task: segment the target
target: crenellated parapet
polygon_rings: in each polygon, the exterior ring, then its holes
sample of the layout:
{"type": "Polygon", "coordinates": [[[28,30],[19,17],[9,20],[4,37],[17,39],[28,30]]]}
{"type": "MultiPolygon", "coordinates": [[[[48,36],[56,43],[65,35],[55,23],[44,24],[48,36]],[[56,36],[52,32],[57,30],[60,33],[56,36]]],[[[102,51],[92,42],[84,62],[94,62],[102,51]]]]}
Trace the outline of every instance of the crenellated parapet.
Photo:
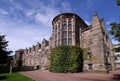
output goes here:
{"type": "Polygon", "coordinates": [[[49,62],[48,64],[49,60],[48,62],[49,58],[49,52],[50,54],[49,50],[50,52],[49,47],[49,41],[48,41],[45,39],[43,39],[41,45],[40,43],[36,43],[38,44],[31,46],[33,47],[29,47],[25,49],[21,49],[16,51],[16,55],[19,57],[17,58],[16,59],[20,58],[23,62],[21,66],[28,66],[33,67],[31,66],[38,67],[38,66],[41,67],[43,69],[44,69],[48,68],[45,66],[48,66],[49,62]],[[22,56],[20,56],[21,53],[22,56]],[[19,53],[19,56],[18,55],[19,53]]]}

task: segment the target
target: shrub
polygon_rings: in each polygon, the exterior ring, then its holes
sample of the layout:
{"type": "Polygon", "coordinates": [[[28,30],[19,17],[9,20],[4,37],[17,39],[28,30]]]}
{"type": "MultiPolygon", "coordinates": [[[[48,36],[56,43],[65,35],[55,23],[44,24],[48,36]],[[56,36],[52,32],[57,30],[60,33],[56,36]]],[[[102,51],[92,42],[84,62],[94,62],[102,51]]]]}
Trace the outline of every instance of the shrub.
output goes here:
{"type": "Polygon", "coordinates": [[[56,47],[51,50],[50,59],[50,65],[49,70],[52,72],[78,72],[82,71],[83,67],[83,51],[80,47],[72,46],[58,46],[56,47]]]}

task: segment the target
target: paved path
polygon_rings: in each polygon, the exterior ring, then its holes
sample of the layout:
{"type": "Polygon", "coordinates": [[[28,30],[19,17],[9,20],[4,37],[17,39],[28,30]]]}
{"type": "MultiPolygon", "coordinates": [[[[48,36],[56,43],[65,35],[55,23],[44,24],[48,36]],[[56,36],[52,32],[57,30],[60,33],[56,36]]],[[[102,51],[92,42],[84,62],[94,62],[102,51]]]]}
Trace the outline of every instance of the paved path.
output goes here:
{"type": "Polygon", "coordinates": [[[96,73],[52,73],[46,70],[36,70],[34,71],[28,71],[20,72],[20,73],[33,79],[37,81],[120,81],[120,71],[112,72],[110,74],[96,73]]]}

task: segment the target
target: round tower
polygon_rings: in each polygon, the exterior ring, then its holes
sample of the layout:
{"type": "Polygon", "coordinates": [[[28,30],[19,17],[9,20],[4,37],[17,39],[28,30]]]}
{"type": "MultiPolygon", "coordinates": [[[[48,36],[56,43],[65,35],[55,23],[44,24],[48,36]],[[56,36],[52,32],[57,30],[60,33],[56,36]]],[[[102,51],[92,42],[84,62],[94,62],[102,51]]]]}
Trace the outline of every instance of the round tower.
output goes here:
{"type": "Polygon", "coordinates": [[[52,38],[51,42],[52,40],[51,44],[53,48],[54,47],[60,45],[71,45],[80,46],[80,35],[79,35],[81,31],[82,26],[83,27],[87,27],[86,23],[84,23],[84,22],[78,15],[71,13],[63,13],[58,15],[53,19],[52,23],[53,27],[53,32],[51,38],[52,36],[51,40],[52,38]]]}

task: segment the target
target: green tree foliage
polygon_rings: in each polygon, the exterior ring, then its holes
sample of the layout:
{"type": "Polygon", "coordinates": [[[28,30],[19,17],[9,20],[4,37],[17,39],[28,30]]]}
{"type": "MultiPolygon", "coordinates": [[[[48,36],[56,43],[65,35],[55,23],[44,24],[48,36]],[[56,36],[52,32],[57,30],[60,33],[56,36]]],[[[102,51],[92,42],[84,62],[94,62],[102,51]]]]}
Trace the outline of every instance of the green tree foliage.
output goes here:
{"type": "Polygon", "coordinates": [[[6,48],[8,45],[8,41],[6,41],[5,36],[6,35],[1,35],[0,33],[0,64],[1,66],[6,63],[8,62],[8,56],[11,52],[12,51],[7,51],[7,48],[6,48]]]}
{"type": "Polygon", "coordinates": [[[83,67],[83,51],[80,47],[72,46],[59,46],[57,47],[56,47],[51,50],[50,59],[50,65],[49,70],[52,72],[78,72],[82,71],[83,67]]]}
{"type": "Polygon", "coordinates": [[[84,48],[83,51],[83,59],[86,60],[87,60],[88,50],[89,49],[84,48]]]}
{"type": "Polygon", "coordinates": [[[117,0],[117,5],[120,5],[120,0],[117,0]]]}
{"type": "MultiPolygon", "coordinates": [[[[113,34],[114,39],[118,41],[119,43],[120,41],[120,23],[113,22],[109,25],[111,26],[111,30],[109,31],[112,36],[113,34]]],[[[117,52],[120,51],[120,47],[113,49],[117,52]]]]}

